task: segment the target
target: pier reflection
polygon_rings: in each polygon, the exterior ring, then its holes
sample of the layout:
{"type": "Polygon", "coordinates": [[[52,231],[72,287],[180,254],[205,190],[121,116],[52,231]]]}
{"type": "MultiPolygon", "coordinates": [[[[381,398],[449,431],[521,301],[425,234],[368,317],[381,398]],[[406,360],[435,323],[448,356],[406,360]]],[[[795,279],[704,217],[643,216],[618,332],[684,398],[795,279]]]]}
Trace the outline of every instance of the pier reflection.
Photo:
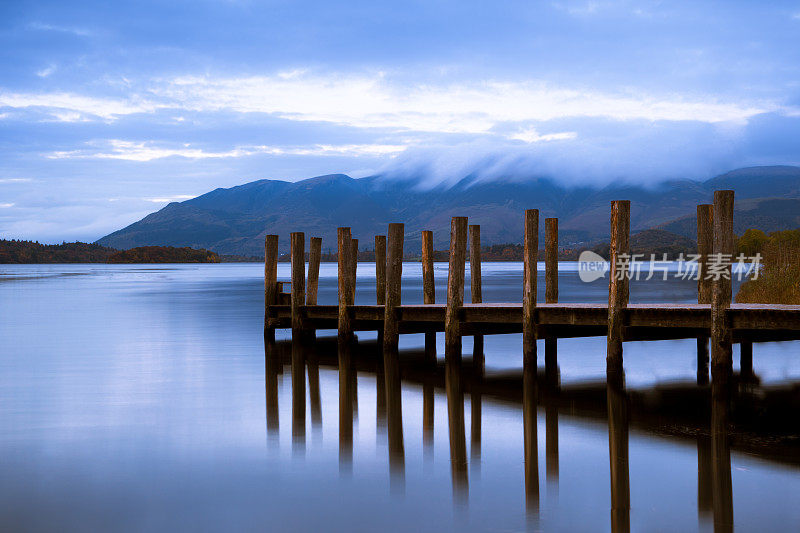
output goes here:
{"type": "Polygon", "coordinates": [[[422,440],[411,453],[413,458],[420,450],[426,465],[433,464],[434,408],[437,397],[446,399],[452,499],[460,507],[469,502],[470,482],[480,483],[483,420],[485,398],[495,398],[522,411],[524,473],[525,515],[536,524],[549,514],[541,511],[543,504],[552,510],[558,508],[560,460],[559,422],[568,407],[569,418],[606,419],[608,430],[609,464],[595,475],[607,475],[610,486],[610,530],[630,531],[631,487],[629,467],[629,433],[631,426],[652,427],[663,420],[671,429],[679,425],[690,428],[697,452],[697,511],[699,523],[720,531],[733,531],[733,509],[729,428],[731,407],[744,396],[716,387],[675,388],[671,393],[626,389],[623,381],[611,373],[605,383],[553,389],[549,387],[546,372],[539,376],[533,365],[525,365],[521,374],[487,377],[482,366],[452,359],[441,367],[422,357],[422,351],[408,354],[384,352],[370,344],[344,343],[335,345],[331,341],[278,343],[265,335],[265,382],[266,430],[271,446],[278,442],[281,384],[289,384],[279,378],[285,365],[291,364],[291,392],[285,390],[283,412],[289,417],[288,397],[291,393],[291,430],[294,454],[306,453],[306,393],[308,397],[311,426],[322,434],[321,366],[338,370],[338,430],[340,474],[352,477],[355,448],[354,431],[356,416],[356,372],[375,372],[376,443],[387,443],[391,493],[405,492],[407,458],[404,440],[401,376],[410,384],[409,394],[416,394],[422,411],[413,422],[421,425],[422,440]],[[543,500],[540,494],[537,411],[541,408],[543,419],[547,497],[543,500]],[[470,398],[471,433],[467,436],[465,422],[467,392],[470,398]],[[308,393],[304,383],[308,369],[308,393]],[[467,437],[470,441],[470,452],[467,456],[467,437]]]}

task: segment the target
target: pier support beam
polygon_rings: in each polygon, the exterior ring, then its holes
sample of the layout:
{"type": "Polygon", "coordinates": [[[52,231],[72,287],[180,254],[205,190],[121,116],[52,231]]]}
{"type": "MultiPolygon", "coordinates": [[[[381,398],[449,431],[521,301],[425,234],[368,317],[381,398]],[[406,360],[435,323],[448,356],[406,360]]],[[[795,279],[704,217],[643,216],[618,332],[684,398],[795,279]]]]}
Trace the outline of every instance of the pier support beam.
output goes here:
{"type": "Polygon", "coordinates": [[[271,327],[269,317],[269,306],[276,304],[277,294],[277,271],[278,249],[278,235],[266,235],[265,240],[265,256],[264,279],[265,322],[264,322],[265,334],[274,340],[274,328],[271,327]]]}
{"type": "Polygon", "coordinates": [[[290,247],[291,245],[291,318],[292,336],[293,342],[302,331],[303,327],[303,322],[301,314],[301,308],[305,303],[305,245],[304,233],[300,232],[295,232],[291,234],[290,247]]]}
{"type": "MultiPolygon", "coordinates": [[[[709,257],[713,250],[713,205],[709,204],[697,205],[698,281],[698,304],[711,304],[712,292],[711,279],[707,277],[709,257]]],[[[708,383],[709,375],[709,351],[708,344],[709,340],[707,336],[702,336],[697,338],[697,385],[704,385],[708,383]]]]}
{"type": "MultiPolygon", "coordinates": [[[[482,303],[481,262],[481,252],[480,225],[469,225],[469,244],[471,283],[471,303],[482,303]]],[[[480,334],[475,334],[473,340],[473,362],[476,374],[482,374],[482,370],[484,365],[484,336],[480,334]]]]}
{"type": "Polygon", "coordinates": [[[351,269],[350,262],[351,255],[350,251],[352,244],[350,228],[346,227],[340,227],[337,231],[338,257],[338,341],[340,347],[350,343],[352,339],[353,330],[348,306],[349,307],[352,303],[351,269]]]}
{"type": "Polygon", "coordinates": [[[539,213],[537,209],[525,210],[524,229],[524,269],[523,292],[523,367],[527,364],[531,364],[535,375],[537,352],[536,343],[537,339],[536,326],[537,274],[538,244],[538,227],[539,213]]]}
{"type": "Polygon", "coordinates": [[[389,225],[388,240],[388,251],[386,269],[386,288],[384,330],[384,349],[396,352],[398,348],[399,336],[399,327],[397,311],[397,307],[401,305],[401,285],[404,235],[404,223],[393,223],[389,225]]]}
{"type": "Polygon", "coordinates": [[[607,376],[621,383],[623,375],[623,347],[622,349],[624,311],[627,306],[629,297],[629,284],[628,263],[630,259],[629,246],[630,214],[630,201],[612,201],[611,208],[610,270],[609,289],[607,347],[607,376]]]}
{"type": "Polygon", "coordinates": [[[732,333],[727,318],[727,311],[730,306],[732,297],[731,274],[731,266],[735,245],[735,239],[733,228],[734,190],[723,190],[714,192],[713,241],[713,254],[711,260],[717,263],[712,282],[711,323],[711,366],[712,380],[720,385],[724,385],[728,383],[731,372],[732,362],[732,333]]]}
{"type": "Polygon", "coordinates": [[[453,360],[460,363],[462,346],[459,315],[460,310],[463,305],[468,219],[464,217],[452,217],[451,226],[447,299],[445,319],[445,354],[446,360],[453,360]]]}
{"type": "Polygon", "coordinates": [[[312,237],[310,241],[309,259],[307,288],[306,301],[306,305],[317,305],[318,284],[321,255],[321,247],[322,239],[318,237],[312,237]]]}
{"type": "MultiPolygon", "coordinates": [[[[558,218],[546,218],[545,223],[545,279],[546,283],[545,296],[546,303],[558,303],[558,218]]],[[[554,389],[558,387],[557,346],[557,338],[549,335],[545,340],[545,375],[548,388],[554,389]]]]}
{"type": "MultiPolygon", "coordinates": [[[[423,280],[423,304],[435,304],[435,286],[433,266],[433,231],[421,231],[422,245],[421,256],[423,280]]],[[[430,331],[425,333],[425,349],[426,359],[435,364],[436,360],[436,331],[430,331]]]]}

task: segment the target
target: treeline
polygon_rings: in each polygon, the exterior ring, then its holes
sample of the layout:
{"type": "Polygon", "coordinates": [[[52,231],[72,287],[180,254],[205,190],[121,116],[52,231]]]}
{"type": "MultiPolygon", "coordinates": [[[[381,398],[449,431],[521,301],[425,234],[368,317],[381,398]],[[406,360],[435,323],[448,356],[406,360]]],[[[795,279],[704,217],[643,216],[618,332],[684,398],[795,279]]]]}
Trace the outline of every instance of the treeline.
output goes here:
{"type": "Polygon", "coordinates": [[[759,230],[750,229],[738,241],[738,250],[747,256],[761,255],[761,266],[756,279],[750,279],[742,284],[736,296],[737,303],[800,304],[800,230],[790,230],[774,232],[767,234],[759,230]]]}
{"type": "Polygon", "coordinates": [[[18,240],[8,240],[2,239],[0,243],[0,263],[7,264],[46,263],[103,263],[118,250],[105,247],[98,244],[78,242],[55,245],[40,244],[39,242],[18,240]]]}
{"type": "Polygon", "coordinates": [[[143,247],[122,251],[92,243],[75,242],[56,245],[42,244],[34,241],[12,240],[2,239],[0,243],[0,264],[112,263],[218,263],[220,259],[216,253],[203,249],[181,248],[158,246],[143,247]]]}

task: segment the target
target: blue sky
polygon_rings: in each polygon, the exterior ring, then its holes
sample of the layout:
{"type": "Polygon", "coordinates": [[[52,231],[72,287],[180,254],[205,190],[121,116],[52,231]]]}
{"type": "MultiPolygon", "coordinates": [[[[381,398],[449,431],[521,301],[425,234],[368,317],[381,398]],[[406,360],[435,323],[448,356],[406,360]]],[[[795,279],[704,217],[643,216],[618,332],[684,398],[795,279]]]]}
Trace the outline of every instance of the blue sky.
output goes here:
{"type": "Polygon", "coordinates": [[[261,178],[294,180],[335,171],[361,176],[377,173],[418,176],[425,184],[453,181],[472,171],[482,176],[550,176],[573,183],[650,182],[672,178],[706,178],[737,167],[762,164],[800,164],[800,2],[524,1],[314,2],[195,0],[188,2],[0,2],[0,237],[37,239],[41,241],[94,240],[174,201],[261,178]]]}

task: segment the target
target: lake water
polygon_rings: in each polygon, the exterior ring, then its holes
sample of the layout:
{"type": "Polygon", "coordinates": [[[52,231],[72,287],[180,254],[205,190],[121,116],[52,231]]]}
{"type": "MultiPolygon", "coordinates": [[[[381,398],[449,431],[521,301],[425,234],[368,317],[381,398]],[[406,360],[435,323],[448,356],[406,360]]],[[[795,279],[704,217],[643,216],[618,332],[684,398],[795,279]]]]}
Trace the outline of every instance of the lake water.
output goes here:
{"type": "MultiPolygon", "coordinates": [[[[218,530],[363,531],[387,530],[602,531],[620,525],[612,508],[612,477],[621,447],[610,456],[609,435],[624,436],[630,502],[629,525],[633,531],[686,531],[714,529],[708,482],[715,483],[720,469],[729,468],[731,484],[713,504],[730,507],[738,531],[800,531],[800,459],[772,457],[768,446],[759,451],[730,448],[729,462],[711,461],[708,439],[673,435],[634,416],[624,426],[561,404],[555,415],[540,404],[537,417],[524,424],[520,389],[509,396],[482,394],[479,438],[471,426],[474,397],[464,394],[466,457],[464,465],[454,464],[454,437],[448,430],[448,399],[443,387],[427,388],[412,376],[402,382],[401,456],[387,428],[382,384],[363,358],[357,376],[351,441],[342,438],[339,374],[334,365],[323,364],[303,395],[303,412],[298,414],[290,367],[266,369],[263,333],[263,266],[258,264],[205,265],[0,265],[0,425],[0,530],[218,530]],[[524,435],[535,436],[526,460],[524,435]],[[532,494],[530,476],[535,476],[539,490],[532,494]],[[422,414],[433,405],[432,421],[422,414]]],[[[626,384],[633,393],[696,379],[695,340],[625,343],[626,384]]],[[[605,378],[605,338],[559,340],[559,371],[564,390],[605,378]]],[[[754,346],[754,370],[767,388],[800,381],[800,342],[783,342],[754,346]]],[[[483,266],[483,301],[521,301],[522,264],[488,263],[483,266]]],[[[631,302],[696,302],[695,282],[672,279],[632,282],[631,302]]],[[[511,375],[521,367],[521,335],[486,336],[485,346],[487,377],[511,375]]],[[[606,282],[580,283],[574,265],[560,266],[560,301],[607,301],[606,282]]],[[[406,263],[403,275],[403,303],[422,302],[420,264],[406,263]]],[[[374,264],[359,263],[356,303],[374,303],[374,264]]],[[[336,303],[336,264],[322,264],[319,303],[336,303]]],[[[436,264],[437,301],[445,302],[447,264],[436,264]]],[[[401,357],[423,346],[423,335],[401,336],[401,357]]],[[[336,359],[335,344],[320,342],[319,358],[336,359]]],[[[621,398],[610,395],[600,411],[614,410],[621,398]]],[[[289,264],[281,263],[278,279],[289,280],[289,264]]],[[[376,334],[358,333],[362,345],[376,334]]],[[[469,355],[472,341],[465,337],[464,352],[469,355]]],[[[278,331],[279,346],[288,333],[278,331]]]]}

